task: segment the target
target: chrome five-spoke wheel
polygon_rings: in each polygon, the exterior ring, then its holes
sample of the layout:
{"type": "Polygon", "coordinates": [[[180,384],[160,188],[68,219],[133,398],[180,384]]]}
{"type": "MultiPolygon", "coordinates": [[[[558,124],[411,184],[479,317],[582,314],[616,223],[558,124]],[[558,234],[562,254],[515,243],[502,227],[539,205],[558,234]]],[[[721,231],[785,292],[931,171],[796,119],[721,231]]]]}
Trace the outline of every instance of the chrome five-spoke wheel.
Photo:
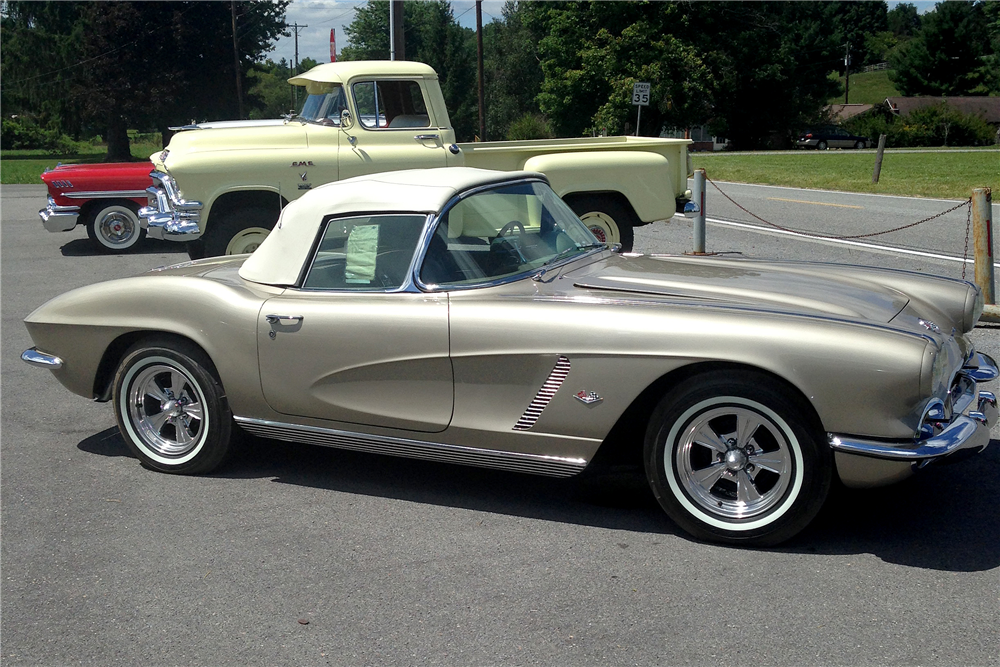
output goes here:
{"type": "Polygon", "coordinates": [[[208,472],[219,466],[229,456],[233,432],[232,415],[220,383],[210,370],[212,364],[201,350],[184,340],[154,340],[136,343],[125,355],[116,374],[114,392],[115,412],[124,441],[146,466],[167,472],[190,473],[208,472]]]}
{"type": "Polygon", "coordinates": [[[169,459],[176,459],[182,457],[198,446],[206,431],[203,410],[205,400],[196,382],[180,369],[167,363],[153,363],[141,369],[130,383],[128,406],[130,421],[135,427],[139,436],[157,455],[169,459]]]}
{"type": "Polygon", "coordinates": [[[661,506],[676,523],[697,538],[723,542],[765,546],[784,541],[802,529],[818,512],[828,492],[833,468],[832,454],[824,441],[814,412],[803,398],[777,380],[743,369],[698,376],[681,383],[663,397],[650,419],[645,444],[646,475],[661,506]]]}

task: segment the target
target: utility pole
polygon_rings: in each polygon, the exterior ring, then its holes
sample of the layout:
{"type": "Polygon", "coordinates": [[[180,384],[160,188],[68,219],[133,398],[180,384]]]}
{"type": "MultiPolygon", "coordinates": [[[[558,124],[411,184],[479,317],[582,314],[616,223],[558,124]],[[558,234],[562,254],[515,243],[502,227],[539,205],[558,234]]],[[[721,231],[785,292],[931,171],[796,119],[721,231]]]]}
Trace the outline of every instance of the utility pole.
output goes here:
{"type": "Polygon", "coordinates": [[[850,66],[851,62],[850,55],[850,42],[847,42],[845,55],[844,59],[845,67],[845,105],[849,103],[849,88],[850,66]]]}
{"type": "Polygon", "coordinates": [[[390,60],[405,60],[404,7],[404,2],[401,0],[390,0],[390,60]]]}
{"type": "MultiPolygon", "coordinates": [[[[298,39],[300,29],[308,28],[308,25],[301,25],[296,23],[290,25],[294,31],[294,64],[292,70],[292,76],[296,76],[298,73],[298,39]]],[[[292,90],[292,99],[293,111],[298,112],[297,93],[298,86],[291,86],[292,90]]]]}
{"type": "Polygon", "coordinates": [[[243,100],[238,42],[236,23],[236,15],[235,0],[231,0],[232,33],[233,37],[234,59],[234,68],[236,80],[239,120],[244,118],[243,100]]]}
{"type": "Polygon", "coordinates": [[[485,117],[484,102],[484,74],[483,51],[482,22],[482,0],[476,0],[475,6],[476,10],[477,40],[478,91],[479,125],[479,141],[486,141],[485,117]]]}

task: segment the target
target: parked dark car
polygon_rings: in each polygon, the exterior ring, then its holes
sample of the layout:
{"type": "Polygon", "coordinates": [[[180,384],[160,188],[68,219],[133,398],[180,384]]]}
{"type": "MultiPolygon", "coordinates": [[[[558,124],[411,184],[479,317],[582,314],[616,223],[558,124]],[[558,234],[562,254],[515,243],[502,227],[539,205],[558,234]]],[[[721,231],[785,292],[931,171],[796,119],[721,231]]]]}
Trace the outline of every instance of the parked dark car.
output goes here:
{"type": "Polygon", "coordinates": [[[796,144],[800,148],[815,148],[819,150],[825,150],[829,148],[850,148],[861,149],[868,148],[872,142],[867,138],[854,135],[839,127],[821,127],[814,129],[807,129],[800,136],[796,144]]]}

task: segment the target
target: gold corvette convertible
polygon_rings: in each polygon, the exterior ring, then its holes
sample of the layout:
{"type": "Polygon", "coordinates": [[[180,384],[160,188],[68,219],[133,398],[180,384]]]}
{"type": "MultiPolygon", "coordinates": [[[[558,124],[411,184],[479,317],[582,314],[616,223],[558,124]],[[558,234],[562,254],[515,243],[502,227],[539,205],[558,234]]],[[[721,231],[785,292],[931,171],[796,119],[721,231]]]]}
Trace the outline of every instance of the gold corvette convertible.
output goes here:
{"type": "Polygon", "coordinates": [[[48,368],[70,391],[100,401],[112,400],[123,439],[144,465],[168,473],[206,473],[221,466],[243,431],[269,438],[555,476],[573,476],[598,459],[642,462],[654,494],[673,521],[698,538],[738,544],[773,545],[801,531],[819,511],[834,477],[855,488],[892,483],[931,463],[987,447],[998,411],[995,397],[978,386],[997,377],[996,365],[966,338],[983,309],[980,291],[967,282],[889,270],[821,264],[698,257],[622,255],[599,243],[539,174],[460,168],[381,173],[318,187],[286,207],[273,231],[253,254],[183,263],[135,277],[76,289],[44,304],[25,320],[35,346],[21,355],[26,362],[48,368]]]}

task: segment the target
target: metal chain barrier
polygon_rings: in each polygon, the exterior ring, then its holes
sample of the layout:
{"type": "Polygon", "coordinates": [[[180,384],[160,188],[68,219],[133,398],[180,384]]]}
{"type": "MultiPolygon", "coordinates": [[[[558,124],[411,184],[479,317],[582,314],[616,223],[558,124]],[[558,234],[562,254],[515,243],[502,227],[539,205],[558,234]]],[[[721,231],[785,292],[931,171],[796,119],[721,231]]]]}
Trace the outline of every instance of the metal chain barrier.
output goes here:
{"type": "Polygon", "coordinates": [[[969,203],[965,236],[965,242],[963,254],[962,275],[962,279],[964,280],[966,276],[966,271],[968,259],[968,246],[971,227],[971,217],[972,207],[970,198],[969,203]]]}
{"type": "MultiPolygon", "coordinates": [[[[893,233],[915,227],[943,216],[964,206],[969,207],[969,219],[971,220],[972,199],[970,198],[944,211],[913,223],[882,231],[855,235],[828,235],[791,229],[771,222],[760,217],[739,204],[728,195],[711,179],[706,176],[706,180],[711,183],[720,194],[738,208],[755,219],[771,227],[789,233],[809,237],[834,240],[847,240],[868,238],[893,233]]],[[[968,224],[967,226],[966,249],[967,254],[968,234],[968,224]]]]}

